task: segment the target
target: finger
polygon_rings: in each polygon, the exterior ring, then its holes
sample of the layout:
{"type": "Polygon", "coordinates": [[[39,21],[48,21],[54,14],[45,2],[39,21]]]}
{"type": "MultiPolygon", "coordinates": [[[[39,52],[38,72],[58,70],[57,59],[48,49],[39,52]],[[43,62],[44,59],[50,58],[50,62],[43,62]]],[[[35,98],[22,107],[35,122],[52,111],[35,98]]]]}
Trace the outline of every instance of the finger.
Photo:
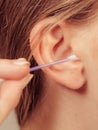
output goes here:
{"type": "Polygon", "coordinates": [[[23,80],[13,81],[8,81],[4,82],[0,88],[0,123],[2,123],[2,122],[7,116],[10,112],[11,110],[15,108],[19,101],[23,88],[26,86],[33,76],[34,75],[30,75],[29,73],[29,75],[22,79],[23,80]]]}
{"type": "Polygon", "coordinates": [[[13,79],[17,80],[22,78],[26,76],[29,72],[30,63],[25,60],[27,59],[21,58],[20,59],[14,60],[5,60],[7,59],[3,60],[5,59],[0,59],[0,78],[8,79],[8,80],[12,79],[15,80],[13,79]]]}

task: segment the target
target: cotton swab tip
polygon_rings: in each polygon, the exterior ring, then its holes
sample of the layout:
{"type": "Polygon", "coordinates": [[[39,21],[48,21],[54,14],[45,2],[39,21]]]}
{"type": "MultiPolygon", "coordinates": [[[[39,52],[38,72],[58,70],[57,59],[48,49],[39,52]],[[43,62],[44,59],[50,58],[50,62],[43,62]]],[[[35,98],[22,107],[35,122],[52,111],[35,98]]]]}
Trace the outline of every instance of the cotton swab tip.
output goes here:
{"type": "Polygon", "coordinates": [[[78,59],[76,55],[72,55],[68,57],[68,59],[73,60],[74,60],[78,59]]]}

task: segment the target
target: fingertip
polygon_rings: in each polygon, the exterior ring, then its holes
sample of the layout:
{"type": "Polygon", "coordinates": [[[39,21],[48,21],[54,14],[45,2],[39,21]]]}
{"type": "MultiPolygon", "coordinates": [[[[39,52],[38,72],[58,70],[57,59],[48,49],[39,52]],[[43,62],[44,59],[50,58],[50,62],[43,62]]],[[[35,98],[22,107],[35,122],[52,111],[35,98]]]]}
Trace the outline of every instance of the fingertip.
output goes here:
{"type": "Polygon", "coordinates": [[[30,63],[28,61],[27,62],[25,58],[20,58],[16,60],[0,60],[1,61],[0,64],[0,77],[8,80],[19,80],[26,76],[28,73],[29,75],[30,69],[30,63]]]}
{"type": "Polygon", "coordinates": [[[29,74],[30,70],[30,69],[29,65],[25,65],[23,66],[17,66],[15,70],[13,70],[13,74],[14,73],[10,78],[12,79],[19,80],[23,78],[24,77],[29,74]]]}

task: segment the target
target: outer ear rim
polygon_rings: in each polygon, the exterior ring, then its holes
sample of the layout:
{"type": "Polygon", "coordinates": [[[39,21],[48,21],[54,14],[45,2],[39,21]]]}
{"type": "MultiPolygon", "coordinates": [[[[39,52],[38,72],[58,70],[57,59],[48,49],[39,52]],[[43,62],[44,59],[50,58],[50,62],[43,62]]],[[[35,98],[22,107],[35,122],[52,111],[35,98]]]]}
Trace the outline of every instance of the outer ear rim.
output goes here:
{"type": "Polygon", "coordinates": [[[56,21],[56,19],[54,18],[50,18],[50,17],[45,19],[41,21],[40,20],[38,24],[35,24],[35,25],[32,29],[30,33],[30,37],[29,38],[31,44],[32,41],[32,37],[34,37],[38,34],[36,33],[39,32],[43,30],[43,27],[45,30],[46,27],[55,23],[56,21]],[[38,32],[38,30],[39,30],[39,31],[38,32]]]}

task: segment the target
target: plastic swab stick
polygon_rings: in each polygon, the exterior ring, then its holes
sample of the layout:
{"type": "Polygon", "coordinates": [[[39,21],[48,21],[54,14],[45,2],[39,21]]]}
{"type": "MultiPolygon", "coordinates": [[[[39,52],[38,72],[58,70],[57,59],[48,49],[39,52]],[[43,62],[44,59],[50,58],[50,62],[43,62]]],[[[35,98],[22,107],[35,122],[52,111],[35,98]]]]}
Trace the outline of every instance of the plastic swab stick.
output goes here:
{"type": "Polygon", "coordinates": [[[51,62],[47,64],[43,64],[38,66],[32,67],[30,68],[30,72],[31,72],[44,68],[52,66],[58,64],[65,62],[66,62],[77,59],[78,58],[74,55],[73,55],[71,56],[70,56],[64,59],[59,60],[52,62],[51,62]]]}

